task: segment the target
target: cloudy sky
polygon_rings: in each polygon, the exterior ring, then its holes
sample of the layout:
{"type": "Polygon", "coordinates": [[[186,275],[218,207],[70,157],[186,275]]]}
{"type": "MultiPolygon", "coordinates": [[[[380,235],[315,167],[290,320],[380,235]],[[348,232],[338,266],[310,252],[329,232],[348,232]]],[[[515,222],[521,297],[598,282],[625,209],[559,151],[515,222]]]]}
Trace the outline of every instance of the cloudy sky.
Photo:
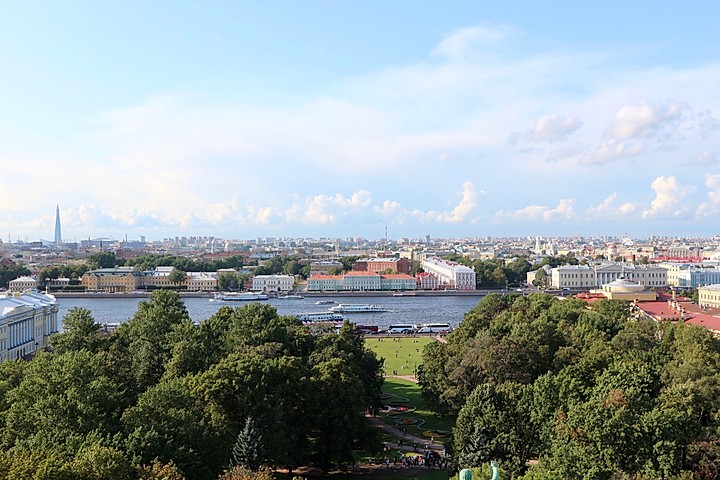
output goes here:
{"type": "Polygon", "coordinates": [[[0,19],[0,239],[52,239],[55,205],[60,205],[65,241],[93,237],[158,239],[178,235],[208,235],[237,239],[265,236],[382,237],[387,226],[390,238],[531,235],[716,235],[720,218],[720,6],[714,1],[602,2],[510,2],[336,1],[168,1],[84,2],[70,0],[7,2],[0,19]]]}

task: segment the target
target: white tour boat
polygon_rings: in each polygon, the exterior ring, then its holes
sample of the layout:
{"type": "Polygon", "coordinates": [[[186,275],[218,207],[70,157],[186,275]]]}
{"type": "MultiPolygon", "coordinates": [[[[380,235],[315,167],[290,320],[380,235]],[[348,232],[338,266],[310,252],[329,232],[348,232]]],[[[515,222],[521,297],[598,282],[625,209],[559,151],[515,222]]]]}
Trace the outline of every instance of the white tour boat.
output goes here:
{"type": "Polygon", "coordinates": [[[249,301],[268,300],[268,295],[263,293],[253,292],[223,292],[221,293],[216,293],[211,300],[218,301],[249,301]]]}
{"type": "Polygon", "coordinates": [[[345,319],[341,314],[332,312],[308,312],[306,313],[300,313],[295,316],[300,320],[306,322],[312,322],[335,321],[341,321],[345,319]]]}
{"type": "Polygon", "coordinates": [[[373,313],[386,312],[387,310],[384,306],[380,305],[370,304],[351,304],[341,303],[329,309],[331,312],[342,313],[373,313]]]}

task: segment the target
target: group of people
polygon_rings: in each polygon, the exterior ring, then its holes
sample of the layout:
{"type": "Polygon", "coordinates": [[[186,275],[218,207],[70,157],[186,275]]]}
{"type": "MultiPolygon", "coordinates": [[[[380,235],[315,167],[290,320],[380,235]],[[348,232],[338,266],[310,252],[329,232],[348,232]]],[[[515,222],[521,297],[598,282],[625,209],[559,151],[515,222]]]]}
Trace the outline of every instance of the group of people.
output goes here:
{"type": "MultiPolygon", "coordinates": [[[[398,451],[399,456],[394,456],[392,461],[393,465],[398,465],[398,463],[403,467],[409,468],[414,467],[420,467],[446,469],[447,467],[447,460],[434,451],[428,452],[424,455],[417,454],[417,455],[408,456],[404,455],[402,451],[398,451]]],[[[390,465],[390,457],[386,455],[385,462],[388,468],[390,465]]]]}

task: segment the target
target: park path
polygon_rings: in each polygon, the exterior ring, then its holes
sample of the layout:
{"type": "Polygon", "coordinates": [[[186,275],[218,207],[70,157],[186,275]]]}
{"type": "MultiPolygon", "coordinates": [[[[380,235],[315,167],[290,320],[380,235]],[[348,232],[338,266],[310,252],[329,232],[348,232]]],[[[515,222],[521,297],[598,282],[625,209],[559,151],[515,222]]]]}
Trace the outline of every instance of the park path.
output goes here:
{"type": "MultiPolygon", "coordinates": [[[[394,442],[388,441],[383,444],[389,449],[408,451],[414,451],[423,454],[427,450],[435,451],[444,457],[445,451],[445,447],[441,444],[434,442],[427,438],[422,437],[407,432],[407,428],[405,428],[405,432],[400,428],[388,424],[379,418],[366,413],[366,417],[372,424],[386,433],[397,438],[394,442]]],[[[414,375],[386,375],[386,378],[398,378],[417,383],[418,381],[414,375]]]]}

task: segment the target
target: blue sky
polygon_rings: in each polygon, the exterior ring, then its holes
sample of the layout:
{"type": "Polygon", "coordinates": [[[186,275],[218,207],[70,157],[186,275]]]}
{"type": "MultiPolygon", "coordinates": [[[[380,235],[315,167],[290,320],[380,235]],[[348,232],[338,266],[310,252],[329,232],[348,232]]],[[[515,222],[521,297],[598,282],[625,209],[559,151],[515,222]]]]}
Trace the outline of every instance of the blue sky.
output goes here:
{"type": "Polygon", "coordinates": [[[720,7],[713,2],[569,2],[386,2],[291,1],[259,2],[34,2],[7,3],[0,21],[0,238],[53,238],[54,206],[60,204],[65,240],[96,237],[157,239],[177,235],[211,235],[227,238],[269,236],[382,237],[386,225],[391,238],[529,235],[716,235],[720,208],[720,37],[716,24],[720,7]]]}

